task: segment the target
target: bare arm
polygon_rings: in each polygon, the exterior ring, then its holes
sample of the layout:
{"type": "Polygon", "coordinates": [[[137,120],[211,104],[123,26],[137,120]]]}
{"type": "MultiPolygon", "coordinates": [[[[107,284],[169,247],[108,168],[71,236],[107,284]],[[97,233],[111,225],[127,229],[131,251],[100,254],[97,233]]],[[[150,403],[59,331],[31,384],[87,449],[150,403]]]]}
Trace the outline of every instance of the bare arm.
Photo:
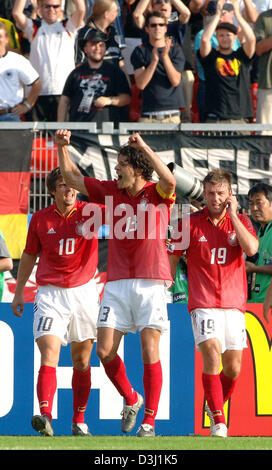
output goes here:
{"type": "Polygon", "coordinates": [[[110,97],[103,96],[99,97],[94,101],[94,105],[98,108],[103,108],[106,106],[115,106],[120,107],[128,105],[130,103],[131,99],[130,95],[126,93],[120,93],[119,95],[110,97]]]}
{"type": "Polygon", "coordinates": [[[243,16],[245,19],[247,21],[251,23],[255,23],[259,15],[259,14],[255,6],[252,2],[251,0],[244,0],[244,5],[245,7],[242,12],[243,16]]]}
{"type": "Polygon", "coordinates": [[[256,46],[256,53],[259,57],[260,56],[268,52],[272,49],[272,36],[270,36],[265,39],[257,41],[256,46]]]}
{"type": "Polygon", "coordinates": [[[58,106],[57,115],[57,121],[59,122],[63,122],[67,121],[68,112],[70,101],[69,97],[65,96],[66,95],[61,95],[58,106]]]}
{"type": "Polygon", "coordinates": [[[23,292],[25,285],[31,274],[35,265],[36,260],[38,255],[32,255],[25,253],[23,253],[19,264],[17,281],[15,293],[11,306],[14,314],[18,316],[22,316],[23,312],[24,302],[23,292]]]}
{"type": "Polygon", "coordinates": [[[267,274],[272,275],[272,265],[263,265],[259,266],[254,264],[254,263],[247,261],[246,262],[246,272],[249,273],[256,273],[267,274]]]}
{"type": "Polygon", "coordinates": [[[67,147],[70,143],[71,131],[64,129],[57,130],[55,135],[55,139],[58,149],[59,163],[62,175],[67,185],[68,186],[77,190],[83,194],[88,195],[84,182],[84,177],[78,168],[71,159],[67,147]]]}
{"type": "Polygon", "coordinates": [[[180,257],[176,255],[168,255],[169,262],[170,264],[171,272],[173,279],[175,279],[177,266],[179,261],[180,257]]]}
{"type": "Polygon", "coordinates": [[[37,100],[42,88],[42,85],[40,79],[37,79],[32,85],[29,92],[27,99],[28,102],[31,107],[33,107],[37,100]]]}
{"type": "Polygon", "coordinates": [[[166,41],[166,45],[163,50],[161,55],[162,59],[165,69],[167,75],[170,82],[173,87],[177,87],[179,84],[181,80],[181,72],[180,72],[175,68],[169,55],[169,53],[171,45],[171,39],[167,37],[166,41]]]}
{"type": "Polygon", "coordinates": [[[11,258],[6,257],[2,257],[1,259],[0,257],[0,272],[5,272],[13,269],[13,262],[11,258]]]}
{"type": "Polygon", "coordinates": [[[185,24],[189,21],[191,14],[190,9],[184,4],[182,0],[172,0],[171,2],[173,6],[177,11],[179,14],[179,20],[181,24],[185,24]]]}
{"type": "Polygon", "coordinates": [[[75,28],[79,28],[82,24],[86,11],[85,1],[83,0],[73,0],[75,6],[75,10],[72,15],[71,17],[71,21],[73,25],[75,28]]]}
{"type": "MultiPolygon", "coordinates": [[[[152,79],[159,61],[159,55],[157,47],[153,47],[152,52],[152,58],[150,64],[146,68],[142,67],[134,71],[135,80],[137,87],[141,90],[145,89],[148,84],[152,79]]],[[[166,38],[166,44],[161,54],[161,58],[167,75],[171,85],[175,87],[179,85],[181,78],[181,74],[174,66],[169,55],[169,51],[171,46],[171,38],[166,38]]]]}
{"type": "Polygon", "coordinates": [[[135,80],[137,86],[140,90],[144,90],[153,77],[154,74],[158,63],[159,61],[159,57],[157,48],[153,47],[152,52],[152,59],[149,65],[145,68],[146,67],[142,67],[140,68],[135,70],[134,74],[135,80]]]}
{"type": "Polygon", "coordinates": [[[259,245],[259,241],[254,235],[250,233],[241,221],[238,216],[237,212],[238,204],[237,200],[235,196],[231,196],[227,201],[228,205],[227,211],[231,219],[237,238],[242,249],[246,254],[248,256],[252,256],[256,254],[258,250],[259,245]]]}
{"type": "Polygon", "coordinates": [[[212,48],[211,44],[211,40],[220,19],[222,12],[223,5],[225,1],[226,0],[218,0],[216,13],[212,18],[210,22],[208,23],[204,29],[201,39],[200,49],[200,53],[201,57],[206,57],[210,53],[212,48]]]}
{"type": "Polygon", "coordinates": [[[170,196],[174,193],[176,183],[175,179],[173,175],[167,166],[151,148],[149,147],[138,133],[134,133],[129,139],[129,144],[145,153],[159,178],[159,183],[160,187],[164,193],[170,196]]]}
{"type": "Polygon", "coordinates": [[[42,88],[42,85],[40,79],[37,79],[32,85],[30,89],[29,95],[27,97],[23,102],[18,104],[14,106],[12,111],[15,115],[19,115],[27,113],[30,109],[29,108],[30,105],[31,109],[34,105],[39,95],[42,88]]]}
{"type": "Polygon", "coordinates": [[[24,11],[26,0],[15,0],[15,2],[12,11],[12,15],[15,21],[17,26],[23,31],[26,27],[27,23],[27,17],[24,13],[24,11]]]}
{"type": "Polygon", "coordinates": [[[244,36],[244,41],[242,45],[244,51],[249,58],[252,58],[255,52],[256,48],[256,42],[255,35],[253,30],[246,20],[243,17],[240,12],[239,1],[237,0],[231,0],[232,5],[233,3],[234,13],[235,15],[242,32],[244,36]]]}
{"type": "Polygon", "coordinates": [[[151,0],[140,0],[135,9],[133,15],[134,20],[138,28],[143,28],[145,23],[145,13],[147,10],[151,2],[149,1],[151,0]]]}

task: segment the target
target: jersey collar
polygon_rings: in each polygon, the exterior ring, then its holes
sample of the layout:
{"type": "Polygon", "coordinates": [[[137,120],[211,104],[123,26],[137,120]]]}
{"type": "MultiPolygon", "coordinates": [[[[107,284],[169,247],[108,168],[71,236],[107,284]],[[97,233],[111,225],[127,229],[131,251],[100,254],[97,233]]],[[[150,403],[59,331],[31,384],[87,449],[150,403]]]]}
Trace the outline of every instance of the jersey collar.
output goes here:
{"type": "MultiPolygon", "coordinates": [[[[204,215],[207,220],[214,226],[215,226],[214,222],[213,222],[212,218],[211,218],[207,207],[205,207],[204,210],[204,215]]],[[[226,219],[229,217],[227,213],[221,218],[216,226],[218,227],[222,226],[226,219]]]]}
{"type": "Polygon", "coordinates": [[[60,211],[58,209],[56,205],[56,203],[54,203],[54,212],[59,216],[65,219],[70,218],[72,214],[76,212],[77,210],[77,202],[76,204],[69,212],[67,215],[65,215],[60,211]]]}
{"type": "Polygon", "coordinates": [[[152,182],[147,181],[146,184],[133,196],[126,188],[125,190],[127,194],[130,198],[136,198],[142,194],[145,190],[146,188],[152,184],[152,182]]]}

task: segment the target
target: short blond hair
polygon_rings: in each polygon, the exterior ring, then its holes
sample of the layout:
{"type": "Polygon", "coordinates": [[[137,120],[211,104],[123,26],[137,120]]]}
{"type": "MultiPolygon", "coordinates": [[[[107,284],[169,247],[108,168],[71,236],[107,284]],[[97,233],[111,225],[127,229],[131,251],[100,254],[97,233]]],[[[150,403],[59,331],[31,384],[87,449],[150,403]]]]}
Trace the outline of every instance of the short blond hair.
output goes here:
{"type": "Polygon", "coordinates": [[[113,4],[115,3],[117,4],[115,0],[96,0],[93,5],[92,8],[91,20],[92,19],[94,20],[102,16],[105,12],[110,10],[113,4]]]}
{"type": "Polygon", "coordinates": [[[205,189],[205,183],[218,184],[227,183],[230,189],[231,189],[232,179],[232,174],[227,171],[223,169],[216,169],[211,171],[210,171],[206,176],[203,181],[203,185],[205,189]]]}

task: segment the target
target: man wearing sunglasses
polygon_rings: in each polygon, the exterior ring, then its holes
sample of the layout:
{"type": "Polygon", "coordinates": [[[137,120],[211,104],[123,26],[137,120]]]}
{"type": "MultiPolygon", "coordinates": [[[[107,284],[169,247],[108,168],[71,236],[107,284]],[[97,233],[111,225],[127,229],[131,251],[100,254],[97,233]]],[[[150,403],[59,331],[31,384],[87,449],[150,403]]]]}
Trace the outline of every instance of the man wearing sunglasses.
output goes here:
{"type": "Polygon", "coordinates": [[[167,21],[163,14],[158,12],[152,12],[147,15],[145,28],[148,35],[149,41],[135,48],[131,57],[131,62],[134,68],[135,81],[138,88],[143,91],[143,107],[140,122],[147,122],[180,123],[180,109],[184,107],[184,101],[181,84],[181,76],[184,66],[184,55],[180,46],[173,44],[170,38],[166,38],[167,21]]]}
{"type": "Polygon", "coordinates": [[[65,81],[68,75],[75,68],[74,54],[75,36],[82,23],[85,13],[85,0],[74,0],[74,12],[69,19],[63,19],[63,12],[61,8],[61,0],[38,0],[38,19],[34,20],[27,17],[24,12],[26,0],[16,0],[12,12],[17,25],[23,31],[30,43],[30,53],[29,60],[39,74],[42,84],[42,90],[35,106],[32,118],[39,121],[57,121],[57,109],[59,98],[62,92],[65,81]]]}
{"type": "Polygon", "coordinates": [[[148,11],[152,10],[163,14],[167,22],[166,36],[171,38],[172,42],[180,45],[183,49],[185,57],[185,63],[182,78],[182,87],[186,109],[182,110],[182,120],[190,121],[190,110],[192,102],[194,75],[192,71],[194,67],[190,44],[190,27],[189,22],[191,15],[190,10],[182,0],[140,0],[134,12],[134,16],[135,22],[139,28],[142,28],[142,42],[148,40],[148,36],[145,30],[145,18],[148,11]]]}

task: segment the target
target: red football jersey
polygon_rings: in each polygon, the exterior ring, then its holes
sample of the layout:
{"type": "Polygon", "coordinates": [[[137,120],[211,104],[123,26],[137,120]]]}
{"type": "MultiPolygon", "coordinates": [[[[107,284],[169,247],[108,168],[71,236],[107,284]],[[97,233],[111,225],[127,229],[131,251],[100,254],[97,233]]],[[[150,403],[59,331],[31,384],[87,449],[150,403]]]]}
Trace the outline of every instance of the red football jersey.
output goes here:
{"type": "Polygon", "coordinates": [[[127,190],[118,188],[117,181],[100,181],[94,178],[85,177],[84,182],[91,201],[105,205],[107,210],[107,222],[110,228],[108,248],[108,257],[107,280],[130,279],[134,278],[153,279],[172,281],[171,273],[165,243],[171,207],[176,197],[169,197],[163,194],[158,184],[148,182],[136,196],[131,196],[127,190]]]}
{"type": "MultiPolygon", "coordinates": [[[[186,254],[188,271],[188,287],[189,291],[188,308],[190,312],[196,308],[236,308],[244,312],[246,308],[247,294],[247,280],[243,252],[238,242],[230,217],[227,213],[216,226],[212,223],[207,207],[203,210],[190,215],[190,239],[189,246],[186,250],[186,254]]],[[[256,235],[252,224],[250,220],[247,216],[241,215],[239,217],[241,221],[251,234],[256,235]]],[[[169,253],[181,255],[182,251],[177,248],[178,244],[174,239],[171,242],[169,253]]]]}
{"type": "Polygon", "coordinates": [[[51,284],[60,287],[69,288],[85,284],[94,276],[97,268],[98,260],[98,243],[97,234],[92,238],[82,236],[82,225],[88,220],[88,216],[83,216],[82,210],[89,203],[76,201],[75,205],[66,217],[58,211],[55,203],[47,208],[40,210],[32,216],[29,227],[25,249],[25,253],[32,254],[39,254],[39,260],[36,275],[36,280],[38,285],[44,285],[51,284]]]}

